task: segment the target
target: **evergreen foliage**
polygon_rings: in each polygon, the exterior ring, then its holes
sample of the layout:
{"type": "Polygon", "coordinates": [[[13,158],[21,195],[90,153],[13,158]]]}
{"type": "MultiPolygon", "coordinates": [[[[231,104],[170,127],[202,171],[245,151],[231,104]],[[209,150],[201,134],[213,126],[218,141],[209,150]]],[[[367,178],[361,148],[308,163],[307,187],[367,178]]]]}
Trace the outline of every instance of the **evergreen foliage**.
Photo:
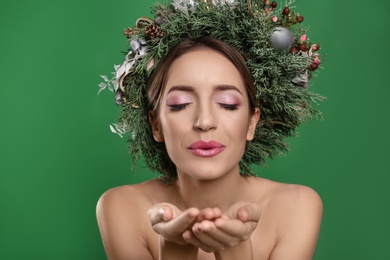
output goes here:
{"type": "MultiPolygon", "coordinates": [[[[143,155],[148,168],[159,173],[163,179],[169,182],[176,178],[176,170],[174,165],[170,160],[164,144],[155,141],[149,124],[146,100],[146,95],[148,80],[154,68],[170,49],[184,39],[208,36],[224,41],[245,53],[248,66],[253,75],[257,91],[256,95],[261,112],[261,119],[257,127],[254,140],[247,143],[246,151],[240,163],[241,174],[252,175],[251,164],[263,164],[266,158],[273,158],[280,153],[287,152],[289,148],[285,138],[294,136],[297,127],[303,122],[321,115],[312,105],[324,98],[320,95],[309,91],[306,87],[293,83],[292,79],[306,72],[310,79],[312,72],[309,67],[313,62],[313,55],[306,50],[293,53],[289,51],[277,51],[270,43],[270,37],[274,32],[276,26],[285,26],[295,35],[295,46],[300,43],[299,36],[306,34],[306,29],[294,21],[296,14],[286,16],[282,10],[277,11],[270,8],[270,4],[263,0],[240,0],[235,6],[223,3],[213,4],[208,1],[190,1],[182,0],[182,7],[187,11],[179,10],[170,1],[166,4],[157,4],[151,9],[155,19],[149,21],[154,27],[142,26],[127,29],[129,42],[145,39],[147,46],[147,53],[136,58],[137,50],[130,48],[129,52],[136,61],[129,71],[124,80],[124,90],[116,86],[115,91],[122,92],[121,100],[123,109],[116,128],[117,133],[129,132],[129,150],[134,162],[143,155]],[[277,23],[271,20],[272,16],[278,17],[277,23]],[[146,69],[154,61],[157,61],[151,69],[146,69]],[[155,37],[162,32],[163,36],[155,37]],[[150,33],[152,29],[156,34],[150,33]],[[193,7],[197,9],[191,11],[193,7]]],[[[118,80],[118,76],[111,81],[106,81],[106,86],[118,80]]]]}

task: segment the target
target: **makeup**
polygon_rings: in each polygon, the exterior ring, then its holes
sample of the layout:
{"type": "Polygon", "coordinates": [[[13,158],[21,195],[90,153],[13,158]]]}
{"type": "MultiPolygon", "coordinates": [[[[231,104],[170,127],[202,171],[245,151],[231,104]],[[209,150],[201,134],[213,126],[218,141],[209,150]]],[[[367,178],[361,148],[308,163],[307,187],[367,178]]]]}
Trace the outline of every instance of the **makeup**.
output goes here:
{"type": "Polygon", "coordinates": [[[218,154],[224,150],[225,146],[215,141],[207,141],[209,142],[203,141],[197,141],[189,146],[188,149],[190,152],[197,156],[204,157],[212,157],[218,154]]]}
{"type": "Polygon", "coordinates": [[[170,93],[167,99],[166,100],[166,104],[169,110],[174,111],[179,111],[185,108],[190,104],[194,102],[194,98],[191,96],[185,93],[181,93],[179,92],[184,92],[182,91],[175,91],[179,93],[170,93]]]}

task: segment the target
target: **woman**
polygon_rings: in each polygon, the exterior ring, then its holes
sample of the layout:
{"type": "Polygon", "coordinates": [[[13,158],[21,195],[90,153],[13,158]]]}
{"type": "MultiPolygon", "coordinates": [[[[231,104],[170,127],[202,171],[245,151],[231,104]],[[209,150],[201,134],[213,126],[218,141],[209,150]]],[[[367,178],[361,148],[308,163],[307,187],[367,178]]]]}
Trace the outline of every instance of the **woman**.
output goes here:
{"type": "MultiPolygon", "coordinates": [[[[251,141],[255,139],[261,112],[253,77],[241,52],[226,42],[207,36],[183,40],[169,51],[167,55],[159,62],[152,75],[147,88],[147,107],[151,133],[155,141],[166,153],[160,153],[156,163],[164,177],[139,184],[116,187],[103,194],[97,205],[97,218],[108,259],[312,259],[321,222],[322,208],[321,200],[315,191],[305,186],[278,183],[258,177],[241,174],[242,170],[241,162],[247,152],[251,141]]],[[[135,108],[139,107],[126,99],[122,99],[135,108]]]]}

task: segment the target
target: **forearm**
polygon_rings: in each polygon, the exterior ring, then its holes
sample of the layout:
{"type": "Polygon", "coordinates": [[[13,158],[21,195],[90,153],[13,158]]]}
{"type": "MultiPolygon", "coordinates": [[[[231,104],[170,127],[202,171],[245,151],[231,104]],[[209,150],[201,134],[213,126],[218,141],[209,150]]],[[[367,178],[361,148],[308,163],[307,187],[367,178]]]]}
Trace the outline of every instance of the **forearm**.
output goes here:
{"type": "Polygon", "coordinates": [[[181,245],[173,242],[167,241],[161,237],[160,238],[160,245],[159,260],[181,260],[185,259],[192,260],[196,260],[198,255],[198,248],[190,244],[181,245]]]}
{"type": "Polygon", "coordinates": [[[216,260],[234,260],[238,259],[243,260],[253,260],[253,255],[252,250],[251,239],[247,239],[247,240],[240,243],[233,247],[225,249],[226,250],[216,252],[214,253],[216,260]]]}

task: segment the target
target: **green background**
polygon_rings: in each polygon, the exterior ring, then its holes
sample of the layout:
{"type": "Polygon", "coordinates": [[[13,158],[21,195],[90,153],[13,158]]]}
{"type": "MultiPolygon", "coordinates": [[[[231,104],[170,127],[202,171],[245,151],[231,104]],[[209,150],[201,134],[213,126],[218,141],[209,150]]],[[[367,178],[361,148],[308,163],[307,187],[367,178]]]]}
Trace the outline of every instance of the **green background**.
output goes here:
{"type": "MultiPolygon", "coordinates": [[[[141,161],[137,174],[130,171],[131,165],[125,141],[109,131],[108,125],[116,120],[120,109],[114,105],[112,93],[106,92],[96,96],[100,81],[99,74],[111,73],[113,64],[119,64],[123,58],[121,51],[128,49],[121,30],[132,25],[139,16],[148,15],[152,0],[70,0],[64,1],[30,0],[4,1],[0,3],[0,230],[0,259],[106,259],[95,219],[95,205],[101,193],[114,186],[138,182],[156,176],[147,172],[141,161]]],[[[390,5],[386,0],[362,1],[297,0],[297,9],[305,18],[304,24],[310,25],[309,37],[313,41],[319,41],[323,47],[321,54],[327,54],[320,76],[313,80],[312,89],[328,97],[328,101],[319,105],[326,120],[311,122],[299,128],[299,137],[291,140],[292,151],[256,171],[262,176],[279,181],[309,185],[318,191],[324,201],[324,216],[315,259],[389,259],[390,210],[389,141],[389,91],[390,5]]]]}

